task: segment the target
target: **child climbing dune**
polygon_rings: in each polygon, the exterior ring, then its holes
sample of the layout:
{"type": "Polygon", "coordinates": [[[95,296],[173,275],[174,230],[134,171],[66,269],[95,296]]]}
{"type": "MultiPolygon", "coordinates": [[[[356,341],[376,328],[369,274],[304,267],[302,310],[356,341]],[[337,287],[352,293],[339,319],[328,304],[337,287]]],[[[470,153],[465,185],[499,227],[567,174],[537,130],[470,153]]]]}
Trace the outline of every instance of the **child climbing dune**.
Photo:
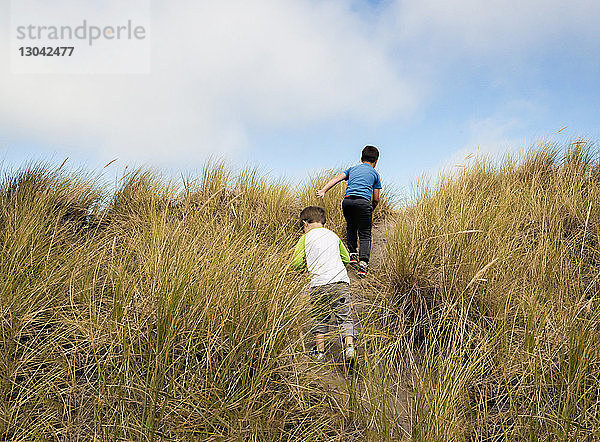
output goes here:
{"type": "Polygon", "coordinates": [[[352,305],[349,287],[350,282],[345,266],[350,260],[347,249],[335,233],[324,227],[326,220],[325,209],[315,206],[309,206],[302,210],[300,217],[305,234],[301,237],[296,245],[292,261],[292,267],[297,270],[307,267],[311,277],[310,299],[312,307],[312,317],[314,322],[312,329],[315,339],[314,357],[318,360],[322,360],[325,355],[325,335],[328,331],[331,317],[333,317],[337,326],[341,329],[341,337],[344,344],[344,358],[349,362],[355,359],[354,339],[355,331],[352,315],[352,305]]]}
{"type": "Polygon", "coordinates": [[[318,197],[323,198],[327,191],[343,180],[347,180],[348,184],[342,206],[347,228],[347,241],[350,254],[350,263],[354,264],[358,263],[358,277],[367,277],[371,246],[372,214],[379,201],[380,191],[382,187],[379,174],[375,169],[379,158],[379,152],[376,147],[368,145],[362,151],[361,164],[351,167],[332,178],[324,187],[317,192],[318,197]],[[357,248],[357,235],[359,244],[357,248]]]}

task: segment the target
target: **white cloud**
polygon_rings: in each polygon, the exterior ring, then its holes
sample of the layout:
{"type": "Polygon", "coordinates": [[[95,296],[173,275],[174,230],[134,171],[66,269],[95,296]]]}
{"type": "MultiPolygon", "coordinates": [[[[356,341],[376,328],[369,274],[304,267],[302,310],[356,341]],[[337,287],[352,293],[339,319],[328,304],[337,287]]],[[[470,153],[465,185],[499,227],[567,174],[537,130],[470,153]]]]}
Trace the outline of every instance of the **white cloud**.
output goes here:
{"type": "MultiPolygon", "coordinates": [[[[234,154],[251,146],[252,131],[299,127],[343,119],[362,124],[397,121],[411,115],[433,88],[432,84],[442,84],[445,73],[443,61],[466,53],[481,54],[493,60],[499,53],[534,52],[550,42],[583,39],[598,47],[600,8],[598,0],[565,1],[451,0],[392,0],[366,15],[364,5],[356,7],[354,0],[233,0],[217,2],[185,0],[154,2],[152,9],[152,71],[151,75],[59,76],[10,75],[7,66],[0,66],[0,128],[6,137],[31,140],[44,144],[93,151],[106,160],[118,155],[122,159],[159,164],[188,165],[206,153],[234,154]]],[[[504,140],[515,141],[508,134],[515,123],[510,116],[494,116],[471,123],[471,139],[466,147],[502,145],[504,140]]],[[[7,27],[8,0],[0,0],[0,27],[7,27]]],[[[5,54],[6,36],[1,35],[0,48],[5,54]]],[[[56,6],[48,1],[49,12],[56,6]]]]}
{"type": "Polygon", "coordinates": [[[248,131],[255,127],[267,128],[307,124],[335,118],[344,118],[364,122],[377,122],[393,116],[410,114],[418,100],[417,91],[395,73],[393,60],[388,57],[383,45],[369,36],[368,28],[346,2],[314,2],[309,0],[201,2],[181,0],[153,4],[152,41],[152,71],[150,75],[70,76],[10,75],[4,67],[0,73],[0,127],[18,137],[27,137],[47,143],[91,148],[107,157],[117,156],[149,162],[188,164],[193,154],[235,152],[248,146],[248,131]]]}
{"type": "Polygon", "coordinates": [[[514,101],[507,103],[494,113],[484,117],[472,119],[466,123],[465,128],[467,139],[463,146],[449,154],[433,172],[436,174],[451,173],[466,166],[477,158],[486,158],[492,160],[498,160],[507,153],[522,153],[533,145],[536,141],[532,133],[527,139],[517,135],[523,132],[523,128],[530,123],[528,115],[533,115],[545,111],[534,104],[526,101],[514,101]]]}
{"type": "Polygon", "coordinates": [[[513,135],[516,129],[518,129],[521,123],[521,119],[514,117],[501,118],[495,117],[489,117],[470,122],[468,130],[469,134],[469,139],[462,148],[452,153],[445,161],[442,167],[442,171],[450,171],[457,167],[460,168],[465,166],[472,160],[483,157],[493,159],[502,154],[509,152],[514,152],[523,149],[525,141],[513,135]]]}

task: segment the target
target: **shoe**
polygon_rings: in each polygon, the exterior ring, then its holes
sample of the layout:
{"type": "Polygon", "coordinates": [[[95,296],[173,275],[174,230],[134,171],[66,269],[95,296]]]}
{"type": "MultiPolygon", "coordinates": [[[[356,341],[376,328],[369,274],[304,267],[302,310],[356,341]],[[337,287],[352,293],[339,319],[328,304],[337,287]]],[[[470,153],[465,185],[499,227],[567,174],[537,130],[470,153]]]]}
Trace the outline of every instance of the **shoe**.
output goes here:
{"type": "Polygon", "coordinates": [[[358,258],[358,253],[351,253],[349,254],[350,258],[349,265],[354,265],[358,264],[359,259],[358,258]]]}
{"type": "Polygon", "coordinates": [[[325,353],[324,352],[313,349],[311,353],[312,358],[317,361],[323,361],[325,357],[325,353]]]}
{"type": "Polygon", "coordinates": [[[358,267],[357,275],[361,278],[365,278],[367,276],[368,272],[368,263],[364,261],[360,261],[358,267]]]}
{"type": "Polygon", "coordinates": [[[349,346],[345,348],[344,353],[344,359],[347,361],[354,361],[356,357],[356,353],[354,347],[350,346],[349,346]]]}

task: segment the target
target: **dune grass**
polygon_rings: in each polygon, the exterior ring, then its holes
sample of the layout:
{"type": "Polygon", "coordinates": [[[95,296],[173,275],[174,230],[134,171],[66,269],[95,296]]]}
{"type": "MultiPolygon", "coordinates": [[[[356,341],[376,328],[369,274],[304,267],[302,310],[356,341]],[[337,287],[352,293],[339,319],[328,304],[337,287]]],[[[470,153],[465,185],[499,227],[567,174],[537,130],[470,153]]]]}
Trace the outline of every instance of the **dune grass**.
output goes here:
{"type": "Polygon", "coordinates": [[[323,201],[313,195],[332,173],[315,176],[299,188],[263,177],[258,170],[232,171],[220,161],[209,162],[198,174],[173,183],[143,169],[126,174],[114,192],[101,187],[97,177],[40,164],[5,173],[0,190],[0,440],[402,440],[592,440],[599,437],[600,332],[597,295],[600,278],[600,171],[595,146],[576,142],[565,153],[545,145],[522,157],[495,162],[483,159],[423,190],[408,205],[399,209],[386,194],[376,217],[388,226],[385,263],[357,288],[367,306],[358,343],[362,358],[354,374],[332,364],[320,365],[308,358],[306,275],[289,270],[292,247],[301,233],[296,217],[303,206],[317,203],[327,208],[328,226],[342,237],[345,229],[340,206],[343,184],[331,190],[323,201]]]}
{"type": "Polygon", "coordinates": [[[34,167],[4,181],[1,193],[2,259],[2,375],[0,432],[5,439],[60,438],[75,439],[242,438],[253,435],[260,440],[289,432],[301,437],[317,436],[338,426],[326,394],[307,384],[300,384],[299,373],[289,368],[301,346],[306,312],[300,301],[304,279],[288,270],[289,252],[298,236],[296,217],[298,204],[286,186],[266,182],[253,171],[243,171],[234,178],[219,164],[208,166],[199,182],[187,181],[182,189],[141,170],[126,176],[116,194],[107,196],[90,183],[62,175],[46,167],[34,167]]]}
{"type": "Polygon", "coordinates": [[[416,440],[483,440],[503,438],[511,440],[588,440],[599,438],[598,383],[600,356],[598,294],[600,271],[600,186],[597,150],[591,145],[578,142],[571,145],[564,155],[554,146],[543,146],[522,158],[506,158],[500,164],[481,159],[455,175],[443,178],[436,187],[424,190],[402,214],[388,240],[397,302],[401,304],[405,331],[412,336],[412,352],[421,362],[414,372],[416,384],[412,432],[416,440]]]}

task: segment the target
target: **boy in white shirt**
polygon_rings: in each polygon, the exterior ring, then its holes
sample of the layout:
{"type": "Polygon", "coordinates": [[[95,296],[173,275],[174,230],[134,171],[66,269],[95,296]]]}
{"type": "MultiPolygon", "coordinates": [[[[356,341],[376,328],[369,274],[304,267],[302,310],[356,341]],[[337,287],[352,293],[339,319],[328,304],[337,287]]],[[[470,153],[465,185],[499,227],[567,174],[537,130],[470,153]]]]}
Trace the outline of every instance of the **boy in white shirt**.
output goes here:
{"type": "Polygon", "coordinates": [[[354,340],[355,331],[352,316],[352,306],[349,288],[349,280],[345,266],[350,260],[349,253],[337,235],[324,227],[326,216],[323,208],[316,206],[310,206],[301,211],[300,217],[305,234],[301,237],[296,245],[292,261],[292,267],[297,270],[307,267],[311,278],[310,287],[310,294],[314,324],[312,330],[315,337],[315,357],[319,360],[324,359],[325,345],[325,335],[328,331],[328,323],[331,316],[335,319],[336,325],[340,327],[342,340],[345,345],[344,354],[345,359],[351,361],[355,359],[354,340]]]}

